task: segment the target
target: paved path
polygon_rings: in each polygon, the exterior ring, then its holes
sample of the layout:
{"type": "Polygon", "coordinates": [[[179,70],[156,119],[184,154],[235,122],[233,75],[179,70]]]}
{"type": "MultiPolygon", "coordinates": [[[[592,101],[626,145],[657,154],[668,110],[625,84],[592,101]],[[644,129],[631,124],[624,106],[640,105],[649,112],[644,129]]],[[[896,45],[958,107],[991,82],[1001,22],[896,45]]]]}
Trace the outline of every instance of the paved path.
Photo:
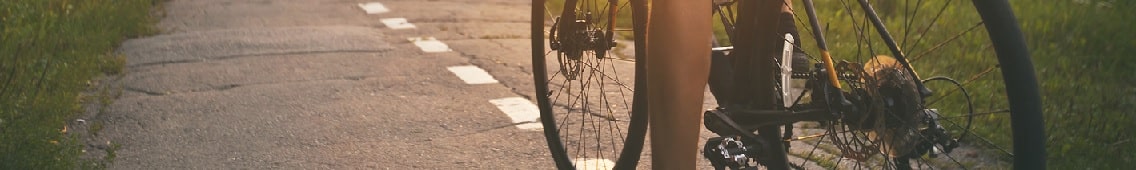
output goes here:
{"type": "Polygon", "coordinates": [[[127,41],[119,50],[128,56],[125,76],[113,81],[126,90],[98,120],[105,121],[105,128],[96,138],[121,145],[112,169],[524,169],[548,169],[552,164],[540,132],[517,128],[509,117],[489,100],[513,97],[528,99],[531,89],[528,52],[527,29],[529,2],[522,0],[466,0],[462,1],[382,0],[388,12],[369,15],[359,6],[366,1],[343,0],[172,0],[165,3],[166,15],[159,25],[165,32],[160,35],[127,41]],[[499,83],[467,84],[447,67],[474,65],[490,73],[499,83]],[[424,52],[407,38],[431,36],[446,44],[453,51],[430,53],[424,52]],[[380,21],[385,18],[406,18],[416,29],[391,29],[380,21]]]}

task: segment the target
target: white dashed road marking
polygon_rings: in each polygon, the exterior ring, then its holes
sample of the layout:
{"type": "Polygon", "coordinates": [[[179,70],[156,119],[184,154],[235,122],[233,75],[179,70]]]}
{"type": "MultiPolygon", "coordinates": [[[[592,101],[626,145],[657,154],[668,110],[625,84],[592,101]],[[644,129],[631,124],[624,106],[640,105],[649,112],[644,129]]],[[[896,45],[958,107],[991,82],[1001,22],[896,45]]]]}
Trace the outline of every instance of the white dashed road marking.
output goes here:
{"type": "Polygon", "coordinates": [[[523,130],[538,130],[542,129],[542,125],[538,122],[539,116],[539,108],[527,99],[519,97],[509,97],[507,98],[503,98],[490,100],[489,102],[495,105],[503,112],[512,119],[513,123],[522,123],[515,126],[523,130]],[[528,122],[530,123],[523,123],[528,122]]]}
{"type": "MultiPolygon", "coordinates": [[[[524,130],[540,130],[544,127],[539,122],[539,108],[530,101],[524,98],[518,97],[499,98],[488,101],[493,104],[510,118],[517,128],[524,130]]],[[[465,66],[454,66],[446,68],[468,84],[487,84],[500,83],[491,75],[482,69],[472,65],[465,66]]],[[[424,52],[431,53],[453,51],[445,44],[433,37],[412,37],[407,39],[417,46],[424,52]]],[[[379,20],[390,29],[412,29],[417,27],[410,23],[404,18],[385,18],[379,20]]],[[[377,14],[389,12],[389,10],[379,2],[359,3],[359,7],[363,9],[367,14],[377,14]]],[[[615,164],[609,160],[588,159],[583,162],[578,162],[577,165],[593,165],[599,167],[609,167],[615,164]]]]}
{"type": "Polygon", "coordinates": [[[368,14],[377,14],[389,12],[389,10],[385,6],[378,2],[371,2],[367,3],[362,3],[358,5],[361,8],[368,14]]]}
{"type": "Polygon", "coordinates": [[[389,28],[397,30],[398,29],[411,29],[416,28],[416,26],[408,22],[407,19],[403,18],[383,18],[385,19],[380,19],[381,22],[389,28]]]}
{"type": "Polygon", "coordinates": [[[439,52],[447,52],[452,51],[447,45],[439,41],[433,37],[413,37],[407,39],[412,42],[417,46],[424,52],[430,53],[439,52]]]}
{"type": "Polygon", "coordinates": [[[465,66],[454,66],[446,68],[468,84],[489,84],[498,83],[498,81],[486,71],[476,66],[470,65],[465,66]]]}
{"type": "Polygon", "coordinates": [[[608,170],[613,168],[615,164],[613,161],[606,159],[594,159],[588,158],[590,159],[579,160],[581,159],[576,159],[574,162],[575,165],[577,170],[608,170]]]}

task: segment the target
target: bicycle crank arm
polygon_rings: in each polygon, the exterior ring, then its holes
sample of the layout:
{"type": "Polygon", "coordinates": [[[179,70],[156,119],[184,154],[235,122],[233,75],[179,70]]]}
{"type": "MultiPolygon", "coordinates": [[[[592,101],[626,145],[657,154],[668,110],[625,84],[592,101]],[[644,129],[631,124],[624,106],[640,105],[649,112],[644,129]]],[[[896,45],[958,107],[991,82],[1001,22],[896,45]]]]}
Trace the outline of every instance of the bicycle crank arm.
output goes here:
{"type": "Polygon", "coordinates": [[[803,121],[831,121],[837,119],[826,109],[808,109],[800,111],[778,110],[745,110],[735,111],[718,108],[720,109],[709,110],[704,113],[704,123],[707,129],[722,136],[752,134],[753,130],[759,127],[783,125],[803,121]]]}

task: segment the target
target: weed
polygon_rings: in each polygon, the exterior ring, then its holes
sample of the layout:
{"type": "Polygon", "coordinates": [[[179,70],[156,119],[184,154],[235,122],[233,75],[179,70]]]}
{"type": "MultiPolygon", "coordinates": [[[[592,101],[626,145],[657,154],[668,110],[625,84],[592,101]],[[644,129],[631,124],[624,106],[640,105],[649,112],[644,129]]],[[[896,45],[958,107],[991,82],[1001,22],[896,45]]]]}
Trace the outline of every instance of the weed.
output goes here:
{"type": "Polygon", "coordinates": [[[108,141],[107,144],[109,145],[107,149],[106,148],[107,155],[104,159],[104,161],[110,162],[114,160],[117,156],[116,151],[122,146],[119,144],[108,141]]]}
{"type": "Polygon", "coordinates": [[[99,132],[104,129],[104,123],[101,121],[93,121],[88,129],[88,134],[92,135],[93,136],[97,136],[99,132]]]}
{"type": "Polygon", "coordinates": [[[93,79],[103,74],[120,74],[126,58],[112,53],[115,47],[126,38],[143,36],[154,32],[153,19],[148,15],[154,0],[81,1],[59,0],[0,0],[0,120],[0,159],[0,169],[73,169],[83,166],[78,159],[83,147],[73,136],[59,132],[81,110],[80,102],[89,99],[79,94],[90,86],[93,79]]]}

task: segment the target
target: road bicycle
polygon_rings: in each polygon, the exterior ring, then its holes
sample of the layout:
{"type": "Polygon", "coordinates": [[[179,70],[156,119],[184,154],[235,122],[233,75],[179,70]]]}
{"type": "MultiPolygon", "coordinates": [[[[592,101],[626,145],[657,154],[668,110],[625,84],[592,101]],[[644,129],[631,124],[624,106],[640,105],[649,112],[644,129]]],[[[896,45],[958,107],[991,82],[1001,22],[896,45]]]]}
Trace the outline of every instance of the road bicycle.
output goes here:
{"type": "MultiPolygon", "coordinates": [[[[1020,29],[1007,0],[941,1],[910,0],[902,1],[835,0],[816,5],[810,0],[776,1],[780,6],[757,0],[708,1],[725,35],[721,42],[731,44],[708,51],[727,58],[713,60],[711,76],[731,79],[710,86],[718,102],[719,106],[704,113],[704,126],[719,137],[708,138],[702,150],[704,158],[716,169],[752,169],[761,166],[771,169],[805,168],[807,164],[840,169],[967,169],[984,167],[983,159],[1005,160],[1020,169],[1044,169],[1045,159],[1044,136],[1037,82],[1020,29]],[[793,8],[794,13],[784,19],[761,22],[755,18],[782,7],[793,8]],[[790,66],[796,52],[815,62],[811,67],[795,70],[790,66]],[[778,24],[793,24],[801,31],[769,31],[778,24]],[[790,161],[790,157],[802,158],[809,161],[790,161]],[[964,77],[962,82],[948,77],[964,77]],[[927,77],[919,75],[948,75],[927,77]]],[[[649,4],[643,0],[534,0],[532,12],[533,73],[537,102],[549,149],[559,169],[596,168],[632,169],[637,167],[647,129],[646,89],[645,62],[646,16],[649,4]],[[634,59],[621,57],[621,37],[633,37],[634,59]],[[584,160],[613,159],[614,167],[584,160]]]]}

